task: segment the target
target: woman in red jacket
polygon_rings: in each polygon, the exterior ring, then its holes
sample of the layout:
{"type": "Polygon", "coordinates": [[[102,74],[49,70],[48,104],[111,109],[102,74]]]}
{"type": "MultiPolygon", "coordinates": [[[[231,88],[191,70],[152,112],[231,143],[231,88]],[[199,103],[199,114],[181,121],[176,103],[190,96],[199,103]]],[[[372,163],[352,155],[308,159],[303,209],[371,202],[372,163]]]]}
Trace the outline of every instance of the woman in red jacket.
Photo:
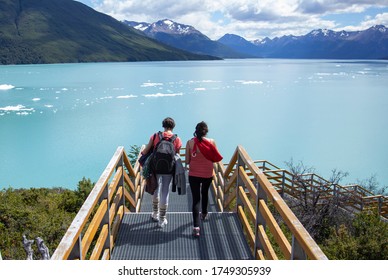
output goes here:
{"type": "Polygon", "coordinates": [[[205,122],[201,122],[197,124],[194,134],[195,137],[188,141],[186,145],[186,154],[185,158],[186,162],[186,168],[189,164],[189,181],[193,199],[192,204],[192,210],[194,226],[193,231],[193,235],[198,238],[200,234],[200,219],[205,220],[207,216],[208,198],[208,192],[212,181],[213,171],[213,162],[220,161],[222,158],[218,151],[214,140],[206,137],[209,128],[205,122]],[[200,203],[202,212],[200,216],[200,203]],[[214,160],[214,155],[216,156],[214,160]]]}

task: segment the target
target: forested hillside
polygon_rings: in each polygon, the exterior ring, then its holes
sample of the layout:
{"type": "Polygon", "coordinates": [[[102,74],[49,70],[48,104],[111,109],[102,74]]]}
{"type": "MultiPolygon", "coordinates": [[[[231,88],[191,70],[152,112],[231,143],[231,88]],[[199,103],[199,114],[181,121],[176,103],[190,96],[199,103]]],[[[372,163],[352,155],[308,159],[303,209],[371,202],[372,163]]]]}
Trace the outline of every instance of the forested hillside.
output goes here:
{"type": "Polygon", "coordinates": [[[212,59],[211,57],[193,54],[167,46],[149,38],[109,16],[98,12],[80,2],[69,0],[0,0],[0,64],[62,63],[124,61],[143,61],[212,59]]]}

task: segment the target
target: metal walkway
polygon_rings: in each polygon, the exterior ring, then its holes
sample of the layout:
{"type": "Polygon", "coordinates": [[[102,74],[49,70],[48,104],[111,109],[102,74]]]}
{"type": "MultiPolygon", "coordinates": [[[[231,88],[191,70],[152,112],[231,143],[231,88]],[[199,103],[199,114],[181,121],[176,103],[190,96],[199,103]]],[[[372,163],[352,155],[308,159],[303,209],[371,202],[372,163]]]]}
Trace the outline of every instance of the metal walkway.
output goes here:
{"type": "Polygon", "coordinates": [[[189,186],[185,195],[179,195],[170,191],[169,206],[167,215],[168,225],[163,229],[158,228],[157,224],[150,219],[151,209],[151,195],[145,193],[143,199],[141,213],[129,213],[125,214],[117,237],[115,246],[112,253],[111,259],[116,260],[150,260],[154,259],[165,260],[178,260],[253,259],[250,249],[243,234],[241,225],[235,213],[221,213],[217,212],[213,196],[209,194],[209,212],[208,219],[202,222],[201,227],[201,236],[195,239],[192,235],[193,222],[191,210],[191,192],[189,186]]]}

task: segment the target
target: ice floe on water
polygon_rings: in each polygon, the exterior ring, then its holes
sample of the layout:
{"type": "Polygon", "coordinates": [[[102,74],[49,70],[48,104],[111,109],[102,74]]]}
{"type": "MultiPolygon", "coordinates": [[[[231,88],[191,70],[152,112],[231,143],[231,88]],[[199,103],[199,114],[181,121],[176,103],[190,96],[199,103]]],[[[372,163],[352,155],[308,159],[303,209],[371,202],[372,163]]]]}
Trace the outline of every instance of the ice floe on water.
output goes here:
{"type": "Polygon", "coordinates": [[[144,96],[148,98],[153,98],[164,97],[168,97],[181,96],[184,94],[182,93],[164,93],[166,94],[161,93],[157,93],[155,94],[145,94],[144,96]]]}
{"type": "Polygon", "coordinates": [[[194,88],[194,91],[204,91],[207,89],[205,88],[194,88]]]}
{"type": "Polygon", "coordinates": [[[163,86],[163,83],[158,83],[146,82],[142,84],[141,87],[150,87],[163,86]]]}
{"type": "Polygon", "coordinates": [[[0,111],[32,111],[35,109],[31,108],[27,108],[23,105],[19,104],[20,105],[12,106],[8,106],[0,108],[0,111]]]}
{"type": "Polygon", "coordinates": [[[236,83],[239,83],[243,85],[260,85],[264,83],[263,81],[257,81],[241,80],[235,80],[236,83]]]}
{"type": "Polygon", "coordinates": [[[0,108],[1,116],[5,115],[5,113],[10,114],[8,113],[14,112],[18,115],[27,115],[31,114],[36,111],[35,110],[34,108],[27,108],[23,105],[19,104],[15,106],[10,106],[2,107],[0,108]]]}
{"type": "Polygon", "coordinates": [[[39,98],[33,98],[32,101],[36,102],[42,100],[39,98]]]}
{"type": "Polygon", "coordinates": [[[132,95],[128,95],[118,96],[115,98],[119,99],[126,99],[135,98],[139,97],[135,95],[130,94],[132,95]]]}
{"type": "Polygon", "coordinates": [[[0,90],[9,90],[15,88],[15,86],[8,84],[0,84],[0,90]]]}

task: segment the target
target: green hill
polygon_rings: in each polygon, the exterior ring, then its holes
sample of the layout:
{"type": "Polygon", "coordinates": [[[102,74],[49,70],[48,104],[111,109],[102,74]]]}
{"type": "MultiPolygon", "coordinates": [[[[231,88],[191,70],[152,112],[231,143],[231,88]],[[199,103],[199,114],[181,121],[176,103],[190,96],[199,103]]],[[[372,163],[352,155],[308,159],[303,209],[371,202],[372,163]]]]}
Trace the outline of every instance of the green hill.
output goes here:
{"type": "Polygon", "coordinates": [[[182,51],[159,43],[147,37],[109,16],[98,12],[79,2],[68,0],[0,0],[0,64],[66,63],[95,62],[143,61],[215,59],[214,57],[197,55],[182,51]]]}

